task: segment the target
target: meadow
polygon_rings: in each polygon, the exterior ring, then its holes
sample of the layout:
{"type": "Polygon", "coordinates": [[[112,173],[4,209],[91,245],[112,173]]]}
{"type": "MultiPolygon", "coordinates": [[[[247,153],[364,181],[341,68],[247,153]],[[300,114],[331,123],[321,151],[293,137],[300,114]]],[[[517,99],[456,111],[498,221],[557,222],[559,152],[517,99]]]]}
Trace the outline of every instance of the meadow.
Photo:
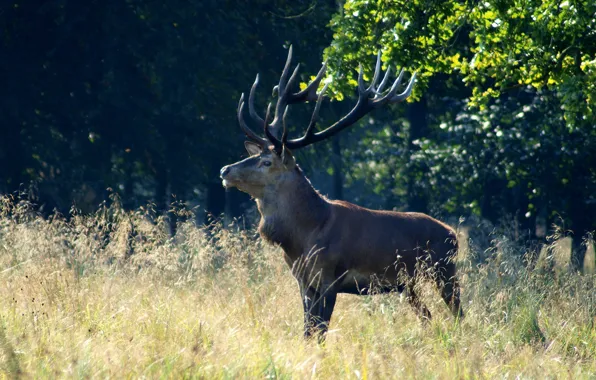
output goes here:
{"type": "MultiPolygon", "coordinates": [[[[596,378],[596,300],[593,249],[585,260],[592,263],[583,275],[572,272],[567,265],[569,245],[564,233],[553,237],[530,271],[523,262],[528,243],[516,240],[504,227],[489,234],[489,249],[477,250],[474,244],[462,244],[458,259],[466,318],[456,323],[430,284],[423,284],[423,297],[435,317],[427,326],[420,322],[401,294],[360,297],[340,294],[326,343],[322,344],[302,339],[302,311],[297,287],[278,248],[265,245],[251,229],[215,224],[203,228],[182,217],[175,238],[170,238],[165,219],[153,216],[150,207],[127,213],[115,203],[90,215],[40,217],[28,203],[5,197],[0,200],[0,377],[38,378],[91,377],[236,378],[439,378],[596,378]]],[[[465,230],[460,228],[460,242],[469,241],[465,230]]]]}

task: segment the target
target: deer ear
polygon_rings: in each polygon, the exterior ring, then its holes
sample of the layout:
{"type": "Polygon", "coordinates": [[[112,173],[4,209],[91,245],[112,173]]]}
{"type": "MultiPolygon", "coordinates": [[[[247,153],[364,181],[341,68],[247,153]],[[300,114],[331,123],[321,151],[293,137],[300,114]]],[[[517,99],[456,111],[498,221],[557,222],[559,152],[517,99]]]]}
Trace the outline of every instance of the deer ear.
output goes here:
{"type": "Polygon", "coordinates": [[[295,159],[290,150],[284,145],[283,145],[281,157],[283,165],[288,168],[293,168],[296,164],[295,159]]]}
{"type": "Polygon", "coordinates": [[[262,153],[263,149],[260,145],[250,141],[245,141],[244,144],[247,151],[251,156],[258,155],[262,153]]]}

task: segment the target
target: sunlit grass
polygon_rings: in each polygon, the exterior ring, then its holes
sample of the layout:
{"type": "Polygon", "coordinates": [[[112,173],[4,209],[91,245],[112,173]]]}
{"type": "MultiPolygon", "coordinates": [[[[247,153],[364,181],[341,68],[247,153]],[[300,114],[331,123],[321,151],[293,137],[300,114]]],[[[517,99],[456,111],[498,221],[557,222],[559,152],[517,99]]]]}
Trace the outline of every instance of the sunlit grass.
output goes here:
{"type": "Polygon", "coordinates": [[[181,223],[175,240],[169,238],[164,220],[149,221],[150,209],[127,214],[116,207],[101,210],[92,216],[73,215],[69,221],[59,217],[44,219],[36,215],[26,203],[17,203],[4,199],[0,210],[0,370],[3,374],[33,377],[144,376],[224,378],[232,377],[361,378],[474,378],[478,377],[539,378],[549,377],[588,378],[596,376],[596,307],[595,276],[571,274],[561,260],[562,243],[556,240],[542,254],[534,271],[524,269],[517,242],[496,234],[491,252],[479,253],[463,248],[459,258],[466,318],[456,325],[432,287],[425,287],[424,296],[435,317],[429,325],[422,325],[400,295],[361,297],[340,295],[326,344],[320,345],[302,340],[302,312],[296,283],[289,273],[280,250],[263,245],[253,232],[196,227],[191,221],[181,223]]]}

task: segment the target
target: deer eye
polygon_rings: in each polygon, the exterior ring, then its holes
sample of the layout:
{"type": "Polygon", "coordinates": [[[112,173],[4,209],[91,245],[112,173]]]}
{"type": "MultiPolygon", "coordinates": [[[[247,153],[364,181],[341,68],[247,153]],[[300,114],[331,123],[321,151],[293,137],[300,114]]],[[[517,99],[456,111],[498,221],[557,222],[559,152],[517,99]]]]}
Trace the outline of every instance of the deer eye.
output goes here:
{"type": "Polygon", "coordinates": [[[269,161],[265,161],[264,160],[263,165],[267,167],[271,166],[271,162],[269,161]]]}

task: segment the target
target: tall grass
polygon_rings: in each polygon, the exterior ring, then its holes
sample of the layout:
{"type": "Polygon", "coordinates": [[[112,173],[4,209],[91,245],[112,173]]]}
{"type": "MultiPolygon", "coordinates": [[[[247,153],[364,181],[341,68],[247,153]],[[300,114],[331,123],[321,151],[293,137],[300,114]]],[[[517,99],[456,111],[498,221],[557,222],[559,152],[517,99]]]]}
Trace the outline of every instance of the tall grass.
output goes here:
{"type": "Polygon", "coordinates": [[[325,345],[302,339],[302,313],[297,286],[278,248],[264,245],[253,231],[219,226],[197,227],[191,220],[179,224],[176,238],[170,238],[165,220],[155,217],[149,208],[126,213],[117,205],[104,207],[92,215],[40,218],[29,204],[4,197],[0,203],[0,372],[8,376],[45,377],[127,377],[279,378],[471,378],[482,377],[533,378],[556,377],[591,378],[596,376],[596,307],[595,276],[572,273],[565,265],[562,239],[556,239],[542,252],[535,269],[527,270],[522,259],[524,242],[513,241],[506,233],[493,235],[490,250],[478,253],[464,245],[458,259],[466,318],[457,325],[431,285],[425,285],[423,297],[435,316],[429,325],[422,324],[399,294],[364,297],[340,295],[325,345]]]}

